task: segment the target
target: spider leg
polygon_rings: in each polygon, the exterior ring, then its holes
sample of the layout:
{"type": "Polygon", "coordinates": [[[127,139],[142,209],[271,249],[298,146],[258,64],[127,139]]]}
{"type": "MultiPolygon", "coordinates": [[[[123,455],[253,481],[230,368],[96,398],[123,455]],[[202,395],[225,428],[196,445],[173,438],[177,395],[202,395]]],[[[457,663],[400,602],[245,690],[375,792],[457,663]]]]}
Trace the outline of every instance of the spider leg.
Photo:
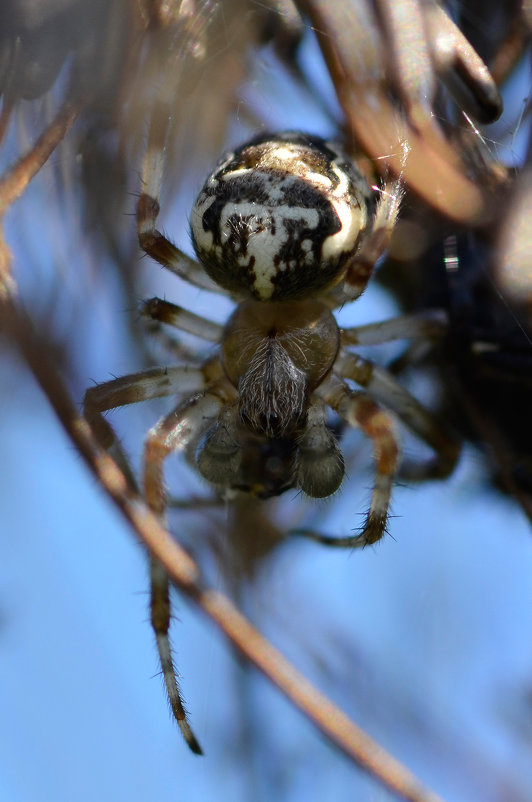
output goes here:
{"type": "Polygon", "coordinates": [[[203,389],[206,383],[205,372],[200,368],[176,367],[156,368],[118,378],[90,388],[86,391],[84,402],[84,414],[100,443],[116,460],[133,487],[137,486],[128,461],[113,429],[104,416],[104,412],[113,408],[164,396],[194,392],[203,389]]]}
{"type": "Polygon", "coordinates": [[[148,319],[145,326],[145,333],[151,342],[145,345],[146,351],[151,361],[154,362],[161,361],[161,355],[164,355],[164,361],[170,361],[174,363],[184,363],[190,365],[197,365],[204,360],[204,353],[191,345],[181,341],[181,339],[166,331],[158,321],[148,319]]]}
{"type": "Polygon", "coordinates": [[[341,335],[343,345],[375,345],[400,340],[412,340],[406,350],[388,364],[387,371],[395,376],[402,372],[407,366],[418,363],[428,355],[436,343],[441,340],[448,331],[449,321],[447,313],[442,309],[433,309],[418,313],[401,315],[381,322],[343,329],[341,335]]]}
{"type": "MultiPolygon", "coordinates": [[[[153,369],[119,378],[87,390],[84,403],[85,415],[102,446],[114,455],[133,487],[137,485],[126,457],[112,428],[102,415],[106,410],[149,399],[183,393],[197,393],[164,417],[149,431],[145,445],[143,478],[145,497],[148,505],[162,519],[166,507],[162,468],[164,460],[170,453],[183,450],[197,438],[208,421],[217,417],[223,403],[223,399],[212,392],[205,392],[205,387],[215,374],[217,360],[210,360],[201,368],[178,367],[153,369]]],[[[173,662],[168,634],[171,616],[168,575],[158,561],[150,559],[151,601],[151,621],[155,634],[163,674],[172,710],[185,739],[193,752],[201,754],[201,748],[190,727],[182,702],[173,662]]]]}
{"type": "Polygon", "coordinates": [[[384,404],[395,413],[409,428],[416,435],[433,449],[436,455],[434,459],[422,464],[403,463],[400,475],[413,481],[432,478],[446,478],[452,471],[458,458],[460,447],[457,441],[389,372],[356,354],[341,351],[335,364],[335,372],[344,378],[351,379],[364,388],[372,398],[384,404]]]}
{"type": "Polygon", "coordinates": [[[317,392],[347,423],[358,428],[373,441],[375,464],[375,480],[370,507],[366,517],[362,532],[358,535],[341,538],[333,538],[307,530],[296,530],[292,533],[329,545],[348,548],[362,547],[377,542],[385,533],[391,494],[396,470],[399,448],[391,419],[377,404],[363,393],[352,391],[341,379],[333,375],[317,392]]]}
{"type": "Polygon", "coordinates": [[[164,326],[170,326],[198,337],[213,342],[219,342],[223,332],[223,327],[203,317],[191,313],[183,308],[157,298],[152,298],[143,303],[140,310],[141,315],[146,321],[146,333],[153,337],[163,349],[163,353],[169,355],[174,360],[195,365],[204,360],[204,353],[175,337],[165,330],[164,326]]]}
{"type": "MultiPolygon", "coordinates": [[[[222,399],[213,393],[208,392],[189,399],[168,415],[164,417],[149,431],[146,441],[144,455],[143,477],[145,497],[149,507],[163,520],[166,507],[163,477],[163,462],[169,454],[184,450],[199,436],[207,421],[215,419],[223,404],[222,399]]],[[[191,750],[197,754],[202,754],[201,748],[189,725],[183,704],[175,670],[169,638],[169,630],[171,615],[168,574],[160,563],[152,558],[150,564],[151,598],[151,621],[155,636],[164,679],[171,707],[183,735],[191,750]]]]}
{"type": "Polygon", "coordinates": [[[442,310],[436,309],[417,314],[403,315],[379,322],[356,327],[344,328],[341,333],[343,345],[373,345],[405,339],[418,339],[427,340],[431,343],[440,339],[446,332],[448,328],[448,321],[447,314],[442,310]]]}
{"type": "Polygon", "coordinates": [[[380,194],[370,231],[365,236],[360,247],[353,257],[347,268],[343,282],[328,294],[328,298],[333,301],[334,306],[340,306],[358,298],[365,289],[371,276],[376,263],[387,249],[397,218],[403,194],[401,177],[394,179],[386,179],[383,185],[377,188],[380,194]]]}
{"type": "Polygon", "coordinates": [[[163,323],[174,327],[180,330],[212,342],[220,342],[223,332],[223,326],[169,302],[153,297],[142,304],[141,315],[155,322],[163,323]]]}
{"type": "Polygon", "coordinates": [[[213,292],[227,294],[207,276],[200,264],[186,255],[170,240],[155,227],[160,208],[158,198],[160,194],[165,161],[164,156],[168,123],[162,122],[161,115],[155,114],[151,122],[146,153],[144,158],[142,172],[142,182],[143,190],[138,199],[136,216],[137,220],[137,230],[140,247],[147,254],[168,270],[184,280],[196,286],[213,292]]]}

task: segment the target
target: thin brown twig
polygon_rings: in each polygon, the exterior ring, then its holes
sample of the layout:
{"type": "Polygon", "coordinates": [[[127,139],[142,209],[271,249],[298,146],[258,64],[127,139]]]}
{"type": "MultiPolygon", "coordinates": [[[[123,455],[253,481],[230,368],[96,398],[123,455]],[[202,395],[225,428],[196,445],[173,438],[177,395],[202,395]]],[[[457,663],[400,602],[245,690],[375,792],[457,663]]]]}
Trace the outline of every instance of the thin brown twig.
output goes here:
{"type": "MultiPolygon", "coordinates": [[[[375,55],[370,44],[362,48],[353,47],[352,30],[364,30],[365,21],[360,17],[356,4],[339,7],[314,0],[298,0],[297,5],[309,19],[315,32],[340,102],[344,111],[348,130],[365,153],[373,157],[377,168],[384,172],[390,170],[396,175],[401,175],[406,185],[412,188],[425,202],[448,218],[463,224],[480,225],[488,223],[495,213],[491,199],[478,183],[470,179],[460,156],[435,128],[431,113],[423,111],[418,103],[415,123],[403,118],[389,98],[388,90],[368,78],[384,65],[371,62],[375,55]]],[[[471,58],[475,57],[474,51],[467,51],[471,58]]]]}
{"type": "Polygon", "coordinates": [[[115,503],[138,537],[165,567],[178,589],[185,594],[212,620],[217,624],[237,649],[268,678],[334,743],[361,768],[397,795],[412,802],[441,802],[441,798],[423,786],[409,770],[391,756],[292,666],[251,624],[224,595],[204,585],[197,565],[162,526],[140,497],[132,491],[116,463],[97,443],[86,420],[80,416],[46,350],[35,334],[29,320],[8,300],[3,305],[4,332],[14,337],[24,357],[67,434],[107,494],[115,503]]]}
{"type": "Polygon", "coordinates": [[[0,144],[4,137],[8,127],[10,121],[12,109],[12,104],[3,97],[2,104],[2,108],[0,112],[0,144]]]}
{"type": "Polygon", "coordinates": [[[28,153],[21,157],[10,170],[3,175],[0,180],[0,214],[4,213],[9,206],[22,195],[31,180],[44,164],[61,141],[73,123],[79,111],[79,106],[67,100],[62,106],[54,119],[44,131],[28,153]]]}
{"type": "MultiPolygon", "coordinates": [[[[32,179],[46,162],[72,125],[80,109],[79,105],[67,100],[61,107],[53,120],[46,128],[31,149],[0,177],[0,300],[15,293],[16,286],[10,270],[11,260],[9,249],[5,243],[2,224],[4,215],[10,207],[24,192],[32,179]]],[[[10,112],[10,106],[5,106],[2,111],[2,119],[0,123],[0,128],[7,123],[10,112]]]]}

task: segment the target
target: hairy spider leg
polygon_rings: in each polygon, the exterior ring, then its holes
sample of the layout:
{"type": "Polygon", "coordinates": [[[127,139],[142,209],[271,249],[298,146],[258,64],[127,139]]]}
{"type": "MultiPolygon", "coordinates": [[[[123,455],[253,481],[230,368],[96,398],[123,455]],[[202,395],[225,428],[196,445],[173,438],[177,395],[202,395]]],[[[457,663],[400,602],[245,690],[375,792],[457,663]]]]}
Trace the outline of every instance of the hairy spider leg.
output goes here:
{"type": "MultiPolygon", "coordinates": [[[[340,378],[355,381],[372,400],[383,404],[398,416],[414,434],[434,450],[436,457],[426,462],[404,461],[396,475],[413,480],[444,478],[452,472],[457,461],[460,449],[459,443],[445,427],[386,370],[345,349],[350,345],[372,345],[399,339],[410,339],[415,338],[436,341],[443,335],[447,327],[445,316],[437,310],[418,315],[407,315],[374,324],[346,329],[341,332],[342,347],[334,365],[332,380],[336,381],[336,392],[341,398],[342,386],[340,378]]],[[[378,539],[371,533],[367,536],[365,530],[361,535],[338,538],[320,534],[307,530],[295,530],[294,534],[306,537],[328,545],[351,548],[363,546],[378,539]]],[[[338,406],[338,402],[323,394],[330,391],[330,384],[317,391],[342,417],[347,418],[338,406]]],[[[381,480],[385,489],[383,494],[376,493],[382,499],[380,509],[388,508],[383,498],[390,493],[386,480],[381,480]]],[[[390,422],[384,428],[393,438],[393,429],[390,422]]],[[[357,423],[359,427],[372,437],[362,424],[357,423]]],[[[380,427],[380,437],[383,444],[382,428],[380,427]]],[[[374,420],[382,420],[373,413],[374,420]]]]}
{"type": "MultiPolygon", "coordinates": [[[[120,378],[89,389],[85,397],[85,415],[103,447],[116,458],[132,486],[136,485],[126,457],[112,428],[103,415],[103,411],[137,402],[170,395],[197,392],[194,396],[181,404],[171,413],[163,417],[148,433],[144,453],[144,490],[147,503],[160,518],[164,520],[165,500],[162,470],[162,463],[169,453],[184,450],[208,422],[217,415],[222,405],[222,399],[212,393],[204,393],[207,378],[204,369],[178,367],[165,369],[160,368],[120,378]]],[[[184,737],[193,752],[201,754],[201,748],[189,725],[179,691],[168,635],[170,620],[169,580],[165,570],[155,559],[150,560],[151,606],[151,621],[155,634],[163,674],[172,710],[184,737]]]]}
{"type": "Polygon", "coordinates": [[[150,320],[168,325],[211,342],[220,342],[222,337],[224,327],[203,317],[190,312],[179,306],[155,297],[144,302],[141,309],[141,314],[150,320]]]}
{"type": "Polygon", "coordinates": [[[219,294],[228,294],[209,277],[199,263],[185,254],[169,239],[156,228],[156,222],[160,211],[159,196],[160,198],[165,161],[165,144],[168,122],[168,115],[166,115],[166,122],[162,122],[163,115],[154,115],[151,122],[148,139],[148,143],[142,167],[142,184],[143,190],[138,198],[136,215],[139,244],[143,251],[168,270],[193,285],[219,294]]]}
{"type": "Polygon", "coordinates": [[[446,312],[440,308],[417,313],[401,315],[393,318],[375,323],[343,329],[341,333],[342,345],[346,346],[359,345],[373,345],[405,339],[411,341],[406,350],[397,357],[388,365],[387,370],[394,375],[398,375],[405,367],[421,362],[430,352],[436,343],[441,340],[448,330],[449,322],[446,312]]]}
{"type": "Polygon", "coordinates": [[[356,354],[343,351],[337,358],[334,368],[335,372],[344,378],[352,380],[365,389],[368,395],[391,410],[407,425],[409,429],[434,450],[436,456],[427,462],[417,463],[404,461],[399,472],[401,477],[416,480],[448,477],[456,465],[460,449],[459,443],[417,399],[408,392],[389,372],[356,354]]]}
{"type": "MultiPolygon", "coordinates": [[[[203,392],[210,383],[221,377],[220,360],[216,357],[205,361],[202,367],[161,367],[115,379],[87,390],[84,402],[85,415],[102,446],[114,456],[131,485],[136,488],[136,481],[124,451],[113,429],[102,414],[107,410],[154,398],[203,392]]],[[[170,452],[184,450],[209,419],[208,409],[218,412],[222,404],[221,398],[209,393],[188,400],[167,416],[161,419],[149,432],[146,443],[144,461],[144,489],[147,504],[163,519],[166,505],[162,473],[162,462],[170,452]]],[[[155,633],[160,662],[172,711],[189,746],[194,753],[201,754],[201,748],[190,727],[181,698],[168,635],[171,616],[168,576],[162,566],[154,559],[150,559],[151,622],[155,633]]],[[[142,314],[154,321],[167,324],[207,340],[219,341],[223,330],[221,326],[168,302],[153,298],[143,304],[142,314]]]]}
{"type": "MultiPolygon", "coordinates": [[[[182,452],[197,438],[208,423],[215,420],[223,405],[223,399],[212,392],[206,392],[186,401],[169,414],[160,419],[149,432],[146,440],[144,452],[143,479],[145,497],[148,505],[164,523],[166,504],[163,474],[164,459],[172,453],[182,452]]],[[[152,558],[150,562],[151,602],[151,621],[154,631],[164,679],[172,711],[191,750],[197,754],[202,754],[202,750],[189,724],[178,684],[169,638],[171,614],[169,591],[169,579],[166,571],[158,561],[152,558]]]]}
{"type": "Polygon", "coordinates": [[[402,181],[400,177],[396,179],[386,179],[378,189],[379,197],[370,229],[363,239],[359,248],[353,255],[350,263],[347,267],[344,279],[340,286],[329,293],[329,297],[337,307],[357,299],[365,289],[372,275],[375,265],[387,249],[398,215],[403,195],[402,181]]]}
{"type": "Polygon", "coordinates": [[[114,408],[170,395],[188,394],[204,389],[206,384],[205,372],[201,369],[189,367],[158,367],[134,374],[130,374],[90,388],[86,391],[84,401],[84,414],[102,447],[112,455],[123,471],[132,486],[136,488],[136,481],[133,476],[128,460],[113,428],[104,417],[103,413],[114,408]]]}
{"type": "Polygon", "coordinates": [[[293,530],[292,534],[305,537],[327,545],[351,548],[358,548],[375,543],[382,538],[385,533],[391,494],[398,460],[399,448],[392,420],[375,402],[362,392],[354,391],[338,377],[333,374],[317,392],[330,407],[350,425],[358,428],[373,441],[375,465],[375,480],[370,507],[360,534],[343,538],[337,538],[317,533],[310,530],[293,530]]]}
{"type": "Polygon", "coordinates": [[[434,309],[422,313],[401,315],[386,320],[360,326],[344,328],[341,332],[342,345],[375,345],[405,339],[421,339],[427,342],[429,346],[433,343],[441,339],[448,329],[448,316],[443,310],[434,309]]]}
{"type": "Polygon", "coordinates": [[[140,313],[145,322],[146,333],[155,339],[162,348],[164,353],[174,361],[194,365],[205,361],[205,354],[190,344],[183,342],[164,327],[169,326],[188,333],[211,342],[219,342],[222,336],[223,330],[222,326],[176,305],[155,297],[144,302],[140,308],[140,313]]]}

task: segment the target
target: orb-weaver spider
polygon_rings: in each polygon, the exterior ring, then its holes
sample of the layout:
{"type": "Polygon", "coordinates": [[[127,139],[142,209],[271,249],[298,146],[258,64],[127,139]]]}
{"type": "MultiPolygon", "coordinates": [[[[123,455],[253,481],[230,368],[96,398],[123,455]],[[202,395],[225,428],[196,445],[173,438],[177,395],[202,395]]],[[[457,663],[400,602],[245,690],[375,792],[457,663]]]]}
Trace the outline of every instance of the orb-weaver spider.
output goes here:
{"type": "MultiPolygon", "coordinates": [[[[329,496],[339,488],[344,475],[344,461],[338,444],[326,421],[327,406],[348,424],[359,427],[374,443],[376,478],[369,510],[359,535],[332,540],[307,531],[303,534],[337,545],[355,547],[377,542],[385,532],[391,492],[397,469],[399,449],[391,418],[376,402],[381,401],[436,451],[436,458],[422,469],[425,476],[445,476],[453,469],[458,447],[432,417],[390,374],[350,351],[353,345],[430,335],[439,324],[435,317],[406,317],[363,327],[340,330],[332,310],[361,296],[375,264],[385,250],[398,213],[401,195],[400,179],[386,180],[381,187],[370,188],[360,170],[337,146],[303,133],[292,132],[261,136],[225,156],[207,180],[191,212],[192,241],[200,263],[191,260],[155,228],[159,210],[160,154],[155,147],[146,159],[145,184],[136,209],[140,247],[162,265],[196,286],[230,295],[237,305],[224,327],[156,298],[144,303],[145,315],[218,344],[218,352],[197,366],[162,367],[126,376],[87,390],[85,413],[103,444],[115,454],[133,482],[127,462],[103,413],[112,408],[162,396],[179,395],[183,400],[148,431],[144,452],[143,489],[148,506],[161,517],[165,514],[163,463],[172,452],[183,452],[222,498],[244,493],[267,499],[295,487],[314,499],[329,496]],[[349,380],[364,389],[354,391],[349,380]]],[[[168,637],[170,614],[168,578],[162,566],[151,560],[151,617],[172,709],[193,752],[202,751],[188,724],[175,675],[168,637]]]]}

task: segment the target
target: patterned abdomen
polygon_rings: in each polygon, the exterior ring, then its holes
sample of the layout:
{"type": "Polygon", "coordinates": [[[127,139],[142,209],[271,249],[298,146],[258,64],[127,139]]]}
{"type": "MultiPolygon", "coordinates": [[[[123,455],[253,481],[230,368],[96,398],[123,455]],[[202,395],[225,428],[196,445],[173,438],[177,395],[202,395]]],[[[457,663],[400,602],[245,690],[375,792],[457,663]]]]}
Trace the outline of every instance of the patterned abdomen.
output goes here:
{"type": "Polygon", "coordinates": [[[310,297],[335,284],[342,278],[347,261],[356,251],[373,212],[373,196],[361,173],[338,148],[320,139],[289,132],[260,138],[227,155],[207,180],[192,210],[191,231],[195,250],[206,271],[218,284],[239,296],[264,301],[292,300],[310,297]]]}

